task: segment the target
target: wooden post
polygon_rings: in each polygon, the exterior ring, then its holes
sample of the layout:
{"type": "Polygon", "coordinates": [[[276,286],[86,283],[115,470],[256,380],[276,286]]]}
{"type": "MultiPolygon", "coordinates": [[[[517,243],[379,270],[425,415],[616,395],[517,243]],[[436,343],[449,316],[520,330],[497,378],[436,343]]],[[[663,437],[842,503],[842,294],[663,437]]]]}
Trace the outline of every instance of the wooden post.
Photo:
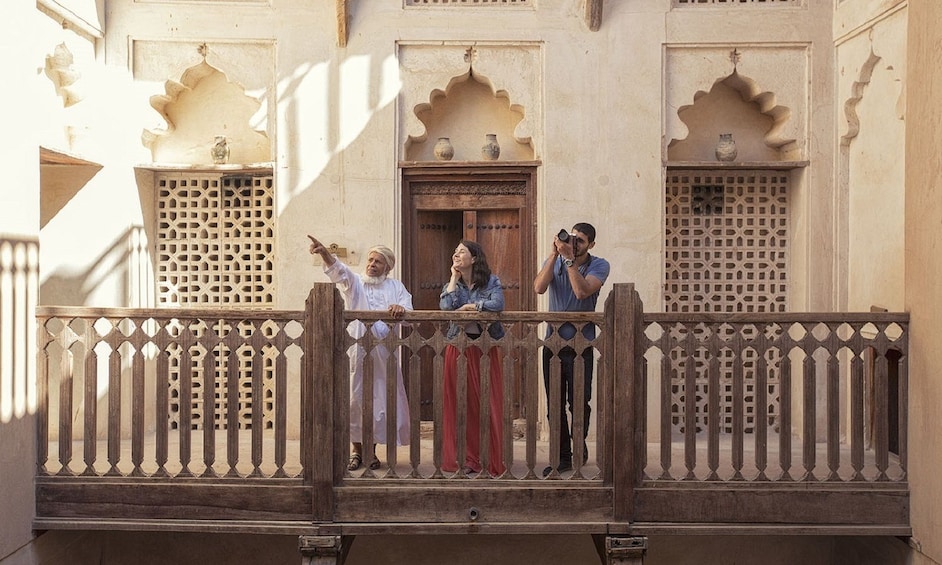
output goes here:
{"type": "Polygon", "coordinates": [[[587,25],[591,31],[598,31],[600,28],[602,20],[603,0],[585,0],[585,16],[587,25]]]}
{"type": "Polygon", "coordinates": [[[348,13],[347,0],[335,0],[336,4],[337,32],[337,41],[338,47],[344,48],[347,44],[348,31],[347,30],[347,23],[348,13]]]}
{"type": "Polygon", "coordinates": [[[316,283],[312,289],[306,305],[305,335],[305,369],[302,379],[302,434],[306,434],[303,460],[307,471],[304,477],[310,479],[312,486],[312,517],[315,522],[331,521],[333,517],[333,488],[335,481],[339,479],[339,471],[335,476],[335,460],[346,446],[337,445],[335,427],[336,394],[346,398],[347,390],[339,386],[345,381],[344,374],[339,374],[339,368],[345,367],[346,357],[342,349],[343,341],[342,300],[332,283],[316,283]]]}
{"type": "Polygon", "coordinates": [[[302,565],[343,565],[353,541],[354,536],[308,535],[301,535],[299,539],[299,549],[302,565]]]}
{"type": "Polygon", "coordinates": [[[639,397],[644,388],[639,384],[642,377],[640,370],[642,318],[642,305],[632,283],[614,284],[613,292],[614,325],[611,329],[612,348],[611,353],[613,385],[610,411],[615,405],[627,407],[628,411],[618,414],[617,418],[611,418],[612,433],[611,438],[613,497],[614,501],[613,516],[616,521],[630,521],[633,513],[633,491],[640,475],[639,462],[645,459],[638,454],[645,448],[643,409],[645,399],[639,397]]]}

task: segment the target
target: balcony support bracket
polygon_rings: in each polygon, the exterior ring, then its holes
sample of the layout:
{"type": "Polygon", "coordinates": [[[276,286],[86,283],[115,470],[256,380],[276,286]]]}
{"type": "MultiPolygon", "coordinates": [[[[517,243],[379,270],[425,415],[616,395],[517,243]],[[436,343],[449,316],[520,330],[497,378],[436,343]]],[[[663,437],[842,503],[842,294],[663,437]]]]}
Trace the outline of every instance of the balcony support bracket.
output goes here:
{"type": "Polygon", "coordinates": [[[299,539],[299,551],[302,557],[301,561],[302,565],[343,565],[355,536],[323,535],[301,535],[299,539]]]}
{"type": "Polygon", "coordinates": [[[642,565],[647,546],[647,537],[637,536],[592,535],[601,560],[602,565],[642,565]]]}

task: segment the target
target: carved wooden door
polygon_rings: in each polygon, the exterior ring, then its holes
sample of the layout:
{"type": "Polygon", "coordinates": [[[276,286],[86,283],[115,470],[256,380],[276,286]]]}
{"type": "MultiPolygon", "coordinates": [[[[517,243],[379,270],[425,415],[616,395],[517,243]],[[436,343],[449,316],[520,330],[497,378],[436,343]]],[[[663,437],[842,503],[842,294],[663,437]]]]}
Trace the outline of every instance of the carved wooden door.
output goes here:
{"type": "MultiPolygon", "coordinates": [[[[466,167],[445,169],[429,168],[403,170],[403,230],[403,281],[412,293],[415,309],[438,310],[441,289],[449,279],[452,253],[461,239],[477,241],[483,247],[492,271],[500,277],[505,297],[505,311],[534,310],[537,298],[530,290],[536,267],[536,260],[533,242],[533,182],[536,170],[486,166],[479,168],[466,167]]],[[[431,408],[433,373],[431,357],[421,363],[422,420],[432,420],[431,408]]],[[[525,405],[521,396],[526,377],[518,367],[514,376],[514,417],[518,417],[525,405]]],[[[430,328],[419,328],[419,332],[429,332],[430,328]]]]}

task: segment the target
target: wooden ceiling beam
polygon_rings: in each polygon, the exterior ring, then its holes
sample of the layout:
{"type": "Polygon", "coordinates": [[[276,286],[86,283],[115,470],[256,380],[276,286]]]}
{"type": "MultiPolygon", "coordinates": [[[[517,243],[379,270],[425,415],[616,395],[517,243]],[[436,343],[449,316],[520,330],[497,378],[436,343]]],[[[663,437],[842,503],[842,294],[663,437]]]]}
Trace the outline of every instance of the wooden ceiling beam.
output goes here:
{"type": "Polygon", "coordinates": [[[347,37],[348,33],[347,26],[348,11],[347,0],[336,0],[337,36],[338,46],[344,48],[347,44],[347,37]]]}
{"type": "Polygon", "coordinates": [[[585,0],[585,16],[587,25],[591,31],[599,31],[602,22],[603,0],[585,0]]]}

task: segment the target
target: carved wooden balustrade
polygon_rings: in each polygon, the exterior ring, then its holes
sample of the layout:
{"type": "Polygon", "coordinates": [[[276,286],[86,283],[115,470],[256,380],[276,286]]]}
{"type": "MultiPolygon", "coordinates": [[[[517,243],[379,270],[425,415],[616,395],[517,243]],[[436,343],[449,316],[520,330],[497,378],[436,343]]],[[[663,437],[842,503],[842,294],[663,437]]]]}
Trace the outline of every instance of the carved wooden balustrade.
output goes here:
{"type": "MultiPolygon", "coordinates": [[[[402,532],[561,532],[624,535],[712,532],[909,535],[906,453],[908,315],[895,313],[707,314],[645,313],[632,284],[615,284],[602,313],[505,312],[500,314],[418,311],[392,322],[384,312],[347,312],[332,284],[316,284],[303,311],[39,308],[37,528],[105,528],[272,532],[325,535],[402,532]],[[348,471],[350,355],[374,355],[390,375],[403,370],[409,406],[409,445],[378,445],[381,468],[348,471]],[[559,471],[559,365],[555,354],[550,365],[551,399],[543,399],[542,348],[557,354],[565,347],[593,350],[596,362],[587,445],[575,442],[574,470],[559,471]],[[458,349],[455,413],[457,461],[464,461],[469,430],[481,442],[481,473],[444,469],[444,362],[449,345],[458,349]],[[481,428],[468,430],[467,402],[472,395],[463,357],[473,351],[498,352],[502,378],[483,361],[478,395],[487,400],[496,386],[502,393],[496,405],[481,401],[481,428]],[[479,338],[448,337],[448,325],[472,323],[484,330],[479,338]],[[545,330],[567,324],[598,329],[595,337],[577,331],[570,341],[545,330]],[[499,438],[500,473],[488,473],[490,438],[499,438]],[[505,334],[495,339],[485,329],[498,322],[505,334]]],[[[575,436],[583,434],[582,364],[576,363],[575,436]]],[[[374,363],[363,363],[364,414],[372,414],[374,363]]],[[[364,452],[369,454],[377,431],[370,417],[363,418],[364,452]]],[[[395,406],[395,379],[378,396],[395,406]]],[[[386,437],[395,437],[396,411],[387,412],[386,437]]]]}

